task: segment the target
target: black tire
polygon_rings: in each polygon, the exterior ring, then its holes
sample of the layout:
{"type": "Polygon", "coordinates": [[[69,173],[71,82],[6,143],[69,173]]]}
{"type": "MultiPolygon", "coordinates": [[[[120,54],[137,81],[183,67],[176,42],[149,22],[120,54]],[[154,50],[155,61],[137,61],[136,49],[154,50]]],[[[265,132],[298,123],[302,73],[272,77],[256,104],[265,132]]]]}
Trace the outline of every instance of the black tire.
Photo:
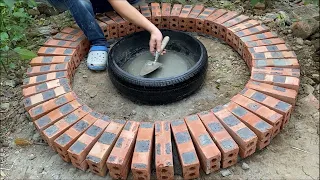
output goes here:
{"type": "Polygon", "coordinates": [[[190,95],[200,88],[204,81],[208,63],[207,51],[201,42],[195,38],[185,33],[171,30],[161,30],[164,36],[168,35],[170,38],[169,44],[167,45],[166,49],[176,50],[194,56],[196,64],[185,73],[175,77],[165,78],[147,78],[134,76],[121,69],[121,67],[129,57],[141,51],[149,48],[149,42],[150,34],[146,31],[135,33],[125,37],[115,44],[110,51],[109,56],[109,75],[112,82],[119,92],[133,101],[145,104],[166,104],[180,100],[190,95]],[[138,47],[134,47],[135,43],[140,43],[138,47]],[[184,42],[181,44],[178,42],[184,42]]]}

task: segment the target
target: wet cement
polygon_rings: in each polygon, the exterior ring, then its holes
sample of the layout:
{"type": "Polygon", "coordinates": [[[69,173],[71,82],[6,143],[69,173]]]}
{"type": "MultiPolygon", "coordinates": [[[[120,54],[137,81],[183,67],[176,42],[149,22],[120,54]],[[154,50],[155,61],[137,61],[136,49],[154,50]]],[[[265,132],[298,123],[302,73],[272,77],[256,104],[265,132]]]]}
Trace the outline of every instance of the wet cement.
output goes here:
{"type": "MultiPolygon", "coordinates": [[[[185,55],[185,54],[174,51],[167,50],[166,54],[163,55],[159,57],[158,62],[162,63],[162,66],[160,68],[146,76],[148,78],[165,78],[172,77],[180,75],[184,73],[189,69],[196,63],[193,59],[188,56],[185,55]]],[[[131,74],[135,76],[139,76],[141,70],[144,66],[147,61],[149,60],[153,61],[154,60],[154,56],[148,51],[143,51],[127,61],[122,67],[122,69],[131,74]]]]}

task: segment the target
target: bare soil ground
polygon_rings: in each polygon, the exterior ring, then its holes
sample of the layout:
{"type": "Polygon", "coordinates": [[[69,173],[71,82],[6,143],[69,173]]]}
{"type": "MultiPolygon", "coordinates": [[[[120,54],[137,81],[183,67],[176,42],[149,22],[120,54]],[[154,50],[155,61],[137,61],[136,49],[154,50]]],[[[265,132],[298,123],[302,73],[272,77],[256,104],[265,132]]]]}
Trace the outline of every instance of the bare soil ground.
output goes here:
{"type": "MultiPolygon", "coordinates": [[[[96,73],[87,70],[85,63],[81,64],[76,73],[73,83],[73,89],[82,100],[92,108],[113,118],[127,119],[139,121],[170,120],[181,118],[187,115],[206,110],[225,103],[234,95],[242,89],[249,78],[249,72],[244,62],[239,55],[228,46],[215,39],[197,36],[207,49],[209,57],[209,66],[204,86],[195,94],[184,100],[169,105],[159,106],[152,106],[138,105],[122,97],[116,90],[111,83],[106,72],[96,73]]],[[[229,168],[231,175],[224,177],[218,172],[206,176],[202,171],[201,179],[319,179],[319,111],[302,99],[310,93],[310,86],[313,87],[320,83],[312,80],[311,75],[317,73],[318,65],[312,58],[313,47],[305,44],[294,52],[296,52],[300,60],[302,75],[297,105],[288,125],[271,143],[267,148],[245,159],[241,160],[235,165],[229,168]],[[247,171],[241,167],[243,162],[247,163],[250,167],[247,171]]],[[[84,172],[75,168],[69,163],[65,162],[41,140],[37,131],[28,117],[21,102],[22,98],[20,82],[14,87],[8,87],[5,83],[9,78],[1,75],[1,102],[10,102],[10,108],[7,112],[1,111],[0,172],[2,179],[112,179],[108,176],[101,178],[88,171],[84,172]],[[39,143],[35,145],[23,147],[16,146],[14,142],[15,138],[24,138],[39,143]]],[[[292,46],[296,46],[296,39],[280,30],[277,32],[292,46]]],[[[318,92],[313,89],[312,91],[318,99],[318,92]]],[[[175,179],[183,179],[177,175],[175,179]]],[[[27,71],[22,66],[21,71],[27,71]]],[[[129,179],[133,179],[130,174],[129,179]]]]}

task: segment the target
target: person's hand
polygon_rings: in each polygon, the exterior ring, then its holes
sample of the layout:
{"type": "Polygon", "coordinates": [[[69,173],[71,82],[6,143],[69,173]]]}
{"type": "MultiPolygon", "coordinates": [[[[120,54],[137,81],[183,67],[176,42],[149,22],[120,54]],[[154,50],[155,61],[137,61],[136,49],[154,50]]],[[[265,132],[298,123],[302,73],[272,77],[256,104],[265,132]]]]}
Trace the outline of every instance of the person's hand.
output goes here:
{"type": "MultiPolygon", "coordinates": [[[[153,54],[155,54],[155,50],[156,51],[160,52],[161,48],[161,43],[163,39],[163,38],[162,34],[160,30],[156,28],[155,30],[151,32],[151,35],[149,44],[150,48],[150,52],[153,54]]],[[[160,54],[164,54],[165,52],[165,50],[162,50],[164,51],[160,54]]]]}

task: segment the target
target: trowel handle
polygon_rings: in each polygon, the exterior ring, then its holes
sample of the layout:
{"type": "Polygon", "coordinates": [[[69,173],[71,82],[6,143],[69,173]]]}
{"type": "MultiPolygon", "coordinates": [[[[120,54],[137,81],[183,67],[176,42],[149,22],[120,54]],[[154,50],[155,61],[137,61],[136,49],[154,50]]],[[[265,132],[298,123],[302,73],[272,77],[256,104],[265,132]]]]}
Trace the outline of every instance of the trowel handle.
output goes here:
{"type": "Polygon", "coordinates": [[[160,52],[162,52],[164,50],[170,39],[169,36],[165,36],[162,41],[161,46],[160,52]]]}

